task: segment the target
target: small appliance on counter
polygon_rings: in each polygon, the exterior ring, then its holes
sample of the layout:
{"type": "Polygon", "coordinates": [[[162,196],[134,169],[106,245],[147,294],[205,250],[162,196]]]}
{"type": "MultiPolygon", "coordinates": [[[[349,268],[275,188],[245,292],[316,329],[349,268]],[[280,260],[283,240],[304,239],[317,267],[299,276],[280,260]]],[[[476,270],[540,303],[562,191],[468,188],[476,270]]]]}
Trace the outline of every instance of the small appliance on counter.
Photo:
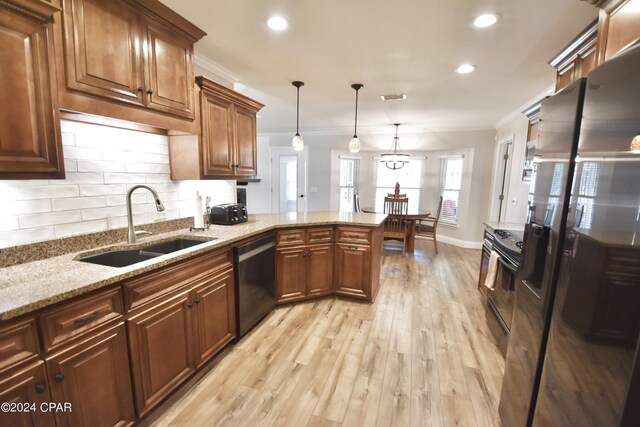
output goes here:
{"type": "Polygon", "coordinates": [[[209,211],[209,220],[210,224],[225,225],[231,225],[246,222],[248,221],[248,214],[245,205],[234,203],[224,204],[212,206],[209,211]]]}

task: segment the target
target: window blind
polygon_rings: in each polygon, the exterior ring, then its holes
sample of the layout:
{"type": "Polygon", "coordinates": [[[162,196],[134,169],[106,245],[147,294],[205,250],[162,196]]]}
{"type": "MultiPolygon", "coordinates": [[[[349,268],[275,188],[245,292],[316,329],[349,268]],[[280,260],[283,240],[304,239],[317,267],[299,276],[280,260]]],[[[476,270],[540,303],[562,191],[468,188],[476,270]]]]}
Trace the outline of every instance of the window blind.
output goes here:
{"type": "Polygon", "coordinates": [[[354,195],[359,193],[360,160],[357,158],[351,158],[341,157],[340,164],[339,200],[340,212],[352,212],[354,195]]]}
{"type": "Polygon", "coordinates": [[[419,210],[421,199],[422,201],[424,186],[426,163],[424,158],[410,158],[408,163],[403,168],[396,170],[389,169],[380,160],[380,158],[373,158],[376,167],[372,168],[373,172],[372,182],[374,183],[375,192],[374,196],[375,210],[381,212],[384,210],[384,199],[388,193],[394,193],[396,182],[400,184],[400,192],[407,195],[409,202],[408,208],[410,212],[419,210]]]}
{"type": "Polygon", "coordinates": [[[459,218],[458,214],[460,209],[462,176],[463,164],[464,159],[461,155],[454,157],[445,157],[441,158],[441,164],[439,188],[439,195],[443,197],[443,204],[440,218],[444,222],[457,225],[459,218]]]}

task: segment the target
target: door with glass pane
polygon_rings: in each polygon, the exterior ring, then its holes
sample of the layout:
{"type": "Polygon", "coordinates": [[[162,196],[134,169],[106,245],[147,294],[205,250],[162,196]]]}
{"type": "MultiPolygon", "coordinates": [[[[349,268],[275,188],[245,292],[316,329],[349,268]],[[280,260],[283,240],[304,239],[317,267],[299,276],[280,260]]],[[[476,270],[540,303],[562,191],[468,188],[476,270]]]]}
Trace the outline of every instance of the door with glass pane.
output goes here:
{"type": "Polygon", "coordinates": [[[307,210],[307,193],[306,189],[307,173],[307,151],[297,152],[290,148],[271,148],[272,211],[281,213],[290,212],[303,212],[307,210]]]}

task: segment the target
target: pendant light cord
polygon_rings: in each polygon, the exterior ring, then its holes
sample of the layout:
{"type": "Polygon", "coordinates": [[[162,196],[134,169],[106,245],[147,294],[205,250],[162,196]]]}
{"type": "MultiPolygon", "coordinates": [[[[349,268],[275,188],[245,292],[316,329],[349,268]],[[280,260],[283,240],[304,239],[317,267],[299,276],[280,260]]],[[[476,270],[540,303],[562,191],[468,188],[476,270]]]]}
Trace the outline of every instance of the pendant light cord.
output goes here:
{"type": "Polygon", "coordinates": [[[358,109],[358,94],[359,90],[357,88],[356,90],[356,95],[355,112],[355,116],[354,133],[354,137],[357,137],[357,127],[358,109]]]}
{"type": "Polygon", "coordinates": [[[297,105],[296,124],[296,134],[299,134],[299,92],[300,88],[298,85],[297,90],[297,105]]]}

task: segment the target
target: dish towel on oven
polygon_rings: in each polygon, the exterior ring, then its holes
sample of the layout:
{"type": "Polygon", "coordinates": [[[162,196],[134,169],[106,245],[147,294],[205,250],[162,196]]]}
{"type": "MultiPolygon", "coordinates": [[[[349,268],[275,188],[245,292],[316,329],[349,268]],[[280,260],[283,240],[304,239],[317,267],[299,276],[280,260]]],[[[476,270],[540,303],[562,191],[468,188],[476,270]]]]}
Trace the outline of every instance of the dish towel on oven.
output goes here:
{"type": "Polygon", "coordinates": [[[495,285],[498,267],[498,260],[500,256],[496,251],[492,251],[490,255],[488,271],[486,278],[484,283],[487,288],[493,289],[495,285]]]}

